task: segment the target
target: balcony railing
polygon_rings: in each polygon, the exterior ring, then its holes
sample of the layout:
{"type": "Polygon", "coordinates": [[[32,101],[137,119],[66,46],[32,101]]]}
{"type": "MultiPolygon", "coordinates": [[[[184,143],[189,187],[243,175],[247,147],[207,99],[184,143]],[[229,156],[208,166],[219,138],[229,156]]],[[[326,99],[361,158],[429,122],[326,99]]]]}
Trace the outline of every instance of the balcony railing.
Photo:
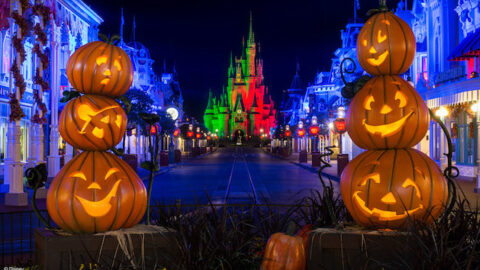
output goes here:
{"type": "Polygon", "coordinates": [[[437,87],[442,85],[451,83],[457,81],[461,81],[467,79],[467,73],[465,69],[465,66],[461,65],[461,66],[456,67],[433,75],[433,81],[435,86],[437,87]]]}

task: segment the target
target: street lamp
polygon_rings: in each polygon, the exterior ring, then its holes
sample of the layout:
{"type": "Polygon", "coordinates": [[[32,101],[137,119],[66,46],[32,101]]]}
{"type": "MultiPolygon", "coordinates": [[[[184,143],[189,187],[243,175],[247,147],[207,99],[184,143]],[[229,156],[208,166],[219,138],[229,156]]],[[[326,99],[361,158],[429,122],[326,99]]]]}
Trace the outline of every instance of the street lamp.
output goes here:
{"type": "MultiPolygon", "coordinates": [[[[447,166],[447,160],[445,155],[443,154],[447,152],[445,148],[446,148],[446,140],[445,136],[440,135],[439,137],[441,138],[440,141],[441,145],[440,146],[441,151],[440,156],[440,162],[442,170],[444,170],[447,166]]],[[[436,116],[438,116],[441,120],[443,123],[445,118],[449,113],[447,109],[443,106],[442,106],[435,112],[436,116]]]]}
{"type": "Polygon", "coordinates": [[[477,164],[476,179],[477,177],[476,185],[474,189],[475,194],[476,193],[480,193],[480,101],[471,106],[472,112],[473,110],[476,114],[477,128],[477,164]]]}

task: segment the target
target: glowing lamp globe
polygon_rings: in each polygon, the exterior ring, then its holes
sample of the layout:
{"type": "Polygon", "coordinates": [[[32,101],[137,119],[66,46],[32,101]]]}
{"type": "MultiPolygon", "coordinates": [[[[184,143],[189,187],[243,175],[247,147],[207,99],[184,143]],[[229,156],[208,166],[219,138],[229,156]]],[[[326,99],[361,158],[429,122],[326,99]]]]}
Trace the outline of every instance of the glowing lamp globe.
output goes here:
{"type": "Polygon", "coordinates": [[[291,131],[290,130],[286,130],[285,132],[285,136],[288,137],[292,136],[291,135],[291,131]]]}
{"type": "Polygon", "coordinates": [[[174,137],[178,137],[180,134],[180,129],[175,129],[175,130],[173,134],[174,137]]]}
{"type": "Polygon", "coordinates": [[[337,133],[342,134],[346,132],[346,124],[345,119],[341,118],[337,118],[334,122],[334,126],[335,130],[337,133]]]}
{"type": "Polygon", "coordinates": [[[211,140],[211,136],[209,134],[207,137],[207,140],[211,140]]]}
{"type": "Polygon", "coordinates": [[[319,127],[317,126],[311,126],[309,130],[309,131],[312,136],[316,136],[319,132],[319,127]]]}
{"type": "Polygon", "coordinates": [[[154,125],[152,125],[150,129],[150,133],[153,135],[155,135],[157,132],[157,127],[154,125]]]}
{"type": "Polygon", "coordinates": [[[200,139],[202,137],[201,133],[197,133],[196,136],[197,139],[200,139]]]}
{"type": "Polygon", "coordinates": [[[192,138],[194,135],[193,131],[188,131],[187,133],[187,137],[190,138],[192,138]]]}
{"type": "Polygon", "coordinates": [[[301,128],[297,130],[297,136],[301,138],[304,137],[305,133],[306,133],[305,130],[306,129],[301,128]]]}

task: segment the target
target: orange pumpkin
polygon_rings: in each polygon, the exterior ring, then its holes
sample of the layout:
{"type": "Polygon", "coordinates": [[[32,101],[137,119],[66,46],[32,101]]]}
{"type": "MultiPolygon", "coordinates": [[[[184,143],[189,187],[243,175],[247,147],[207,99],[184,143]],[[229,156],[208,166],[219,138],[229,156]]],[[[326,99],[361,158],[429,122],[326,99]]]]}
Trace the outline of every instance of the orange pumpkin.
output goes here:
{"type": "Polygon", "coordinates": [[[114,155],[107,152],[93,151],[87,151],[76,156],[62,168],[50,185],[47,196],[47,210],[53,221],[61,228],[69,232],[82,233],[93,233],[130,227],[138,223],[142,218],[145,212],[147,204],[147,194],[144,184],[128,164],[114,155]]]}
{"type": "Polygon", "coordinates": [[[292,270],[304,270],[306,266],[306,257],[302,237],[298,236],[292,236],[282,233],[275,233],[268,239],[261,270],[275,270],[279,269],[292,270]]]}
{"type": "Polygon", "coordinates": [[[413,62],[415,56],[416,46],[415,36],[407,23],[391,12],[382,12],[374,15],[366,22],[360,31],[357,40],[357,54],[359,62],[364,70],[373,75],[378,75],[401,74],[407,71],[413,62]]]}
{"type": "Polygon", "coordinates": [[[389,149],[387,150],[369,150],[354,158],[347,166],[341,175],[340,190],[345,205],[356,222],[366,227],[389,228],[393,229],[404,228],[408,223],[409,218],[429,224],[442,213],[447,202],[448,192],[447,183],[437,164],[423,153],[413,149],[389,149]]]}
{"type": "Polygon", "coordinates": [[[66,70],[68,78],[73,87],[80,92],[87,94],[95,94],[115,97],[123,95],[131,86],[133,79],[133,67],[129,56],[120,47],[100,41],[96,41],[87,44],[77,49],[70,57],[67,63],[66,70]]]}
{"type": "Polygon", "coordinates": [[[360,147],[366,149],[404,148],[411,147],[420,142],[425,135],[429,127],[429,114],[427,106],[422,98],[409,83],[397,76],[378,76],[369,80],[355,96],[352,100],[349,106],[346,117],[346,125],[348,133],[354,143],[360,147]]]}
{"type": "Polygon", "coordinates": [[[64,108],[60,116],[59,127],[60,134],[64,140],[74,147],[85,150],[107,150],[115,146],[121,141],[126,129],[127,121],[127,116],[121,105],[111,98],[107,97],[92,95],[84,95],[68,102],[64,108]]]}

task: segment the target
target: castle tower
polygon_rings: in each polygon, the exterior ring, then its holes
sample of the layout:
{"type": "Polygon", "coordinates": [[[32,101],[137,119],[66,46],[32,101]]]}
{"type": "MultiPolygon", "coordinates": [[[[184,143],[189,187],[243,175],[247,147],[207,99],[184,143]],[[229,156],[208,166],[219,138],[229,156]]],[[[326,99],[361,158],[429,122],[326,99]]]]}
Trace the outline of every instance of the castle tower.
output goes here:
{"type": "Polygon", "coordinates": [[[234,57],[231,52],[229,66],[227,70],[227,82],[226,87],[218,99],[218,113],[210,109],[212,97],[209,96],[209,100],[204,115],[204,120],[207,128],[214,132],[218,129],[219,136],[231,136],[239,131],[247,137],[260,135],[260,129],[268,130],[275,125],[275,112],[273,102],[264,85],[263,66],[263,61],[260,56],[260,46],[255,40],[255,35],[253,31],[253,18],[250,14],[250,22],[247,40],[243,39],[242,44],[241,57],[234,57]]]}

